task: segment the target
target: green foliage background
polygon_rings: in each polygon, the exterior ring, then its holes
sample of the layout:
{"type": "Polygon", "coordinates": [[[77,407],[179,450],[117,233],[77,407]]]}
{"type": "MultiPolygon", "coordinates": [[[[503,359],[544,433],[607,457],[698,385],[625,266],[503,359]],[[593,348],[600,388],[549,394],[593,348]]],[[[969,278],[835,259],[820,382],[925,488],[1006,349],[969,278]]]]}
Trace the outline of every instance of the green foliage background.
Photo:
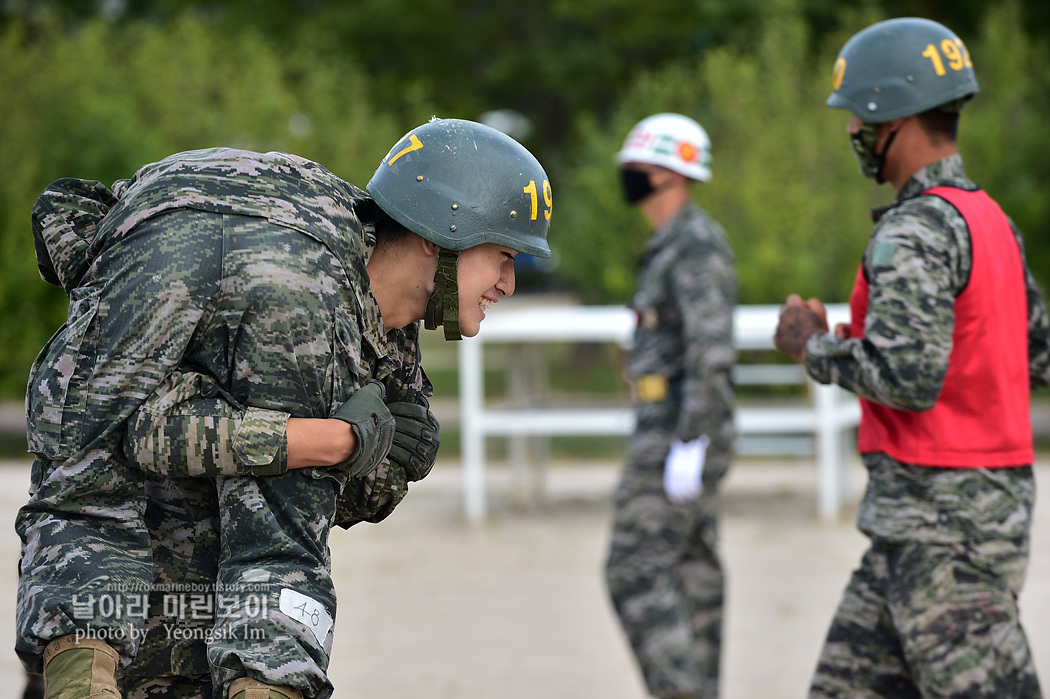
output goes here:
{"type": "Polygon", "coordinates": [[[714,180],[696,188],[697,199],[723,223],[738,256],[743,303],[777,303],[790,291],[845,301],[870,225],[866,210],[892,198],[893,191],[860,178],[845,135],[847,115],[824,108],[834,56],[850,34],[880,18],[912,14],[936,18],[959,32],[973,56],[983,93],[964,111],[959,141],[971,176],[997,198],[1025,231],[1030,265],[1043,283],[1050,281],[1047,102],[1050,97],[1050,13],[1044,0],[999,3],[887,0],[656,0],[643,6],[624,0],[542,0],[525,6],[507,1],[301,0],[297,2],[53,0],[33,3],[6,2],[0,14],[0,398],[20,398],[31,360],[65,317],[65,296],[38,279],[28,218],[34,199],[50,181],[67,175],[109,183],[129,176],[141,165],[180,150],[218,145],[290,151],[317,160],[353,183],[363,186],[388,148],[401,134],[434,114],[476,119],[488,109],[513,108],[528,117],[535,128],[519,138],[544,162],[555,191],[551,238],[558,264],[546,283],[575,291],[585,302],[621,303],[633,288],[636,257],[648,234],[642,217],[622,202],[613,156],[632,124],[655,111],[679,111],[697,117],[713,138],[714,180]]]}

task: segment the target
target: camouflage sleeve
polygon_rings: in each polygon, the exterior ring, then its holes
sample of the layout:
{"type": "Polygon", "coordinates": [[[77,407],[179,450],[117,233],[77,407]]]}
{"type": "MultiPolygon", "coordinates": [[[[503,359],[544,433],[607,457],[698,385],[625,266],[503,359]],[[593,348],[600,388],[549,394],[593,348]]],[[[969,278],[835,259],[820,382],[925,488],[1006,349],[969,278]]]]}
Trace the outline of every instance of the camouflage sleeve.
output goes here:
{"type": "Polygon", "coordinates": [[[250,407],[242,407],[209,376],[193,372],[176,372],[165,381],[128,420],[124,441],[125,456],[148,474],[169,477],[205,477],[238,475],[267,476],[279,475],[287,470],[287,450],[286,429],[289,413],[250,407]]]}
{"type": "Polygon", "coordinates": [[[688,440],[704,434],[712,436],[720,433],[726,420],[731,420],[732,392],[730,374],[735,358],[733,342],[733,314],[735,302],[735,275],[733,259],[711,239],[705,238],[696,243],[690,254],[683,254],[670,270],[670,285],[680,312],[682,339],[681,345],[685,354],[682,360],[682,404],[675,433],[678,438],[688,440]]]}
{"type": "Polygon", "coordinates": [[[968,277],[970,250],[965,224],[953,207],[934,197],[921,197],[904,205],[880,221],[865,251],[864,267],[871,287],[863,339],[840,339],[829,333],[811,336],[806,345],[806,370],[820,383],[835,383],[863,397],[899,410],[924,410],[934,406],[947,372],[954,322],[954,300],[968,277]]]}
{"type": "MultiPolygon", "coordinates": [[[[403,468],[389,460],[385,460],[376,470],[364,476],[349,479],[340,496],[337,506],[336,525],[347,528],[361,522],[378,523],[388,516],[407,494],[408,478],[403,468]]],[[[398,332],[397,348],[392,354],[397,357],[397,367],[382,379],[386,390],[386,402],[406,401],[418,403],[425,401],[433,394],[433,388],[422,369],[419,342],[419,324],[415,323],[398,332]]]]}
{"type": "Polygon", "coordinates": [[[388,461],[384,461],[373,471],[365,476],[349,479],[337,503],[336,525],[346,529],[360,522],[377,523],[385,519],[404,498],[407,494],[408,481],[403,468],[388,461]]]}
{"type": "Polygon", "coordinates": [[[78,286],[92,260],[91,245],[97,232],[98,224],[116,202],[116,195],[97,181],[72,178],[63,178],[50,184],[36,201],[31,216],[36,256],[41,277],[44,281],[62,287],[68,295],[78,286]]]}
{"type": "Polygon", "coordinates": [[[421,351],[419,343],[419,325],[415,322],[400,331],[397,351],[398,363],[397,368],[386,377],[383,382],[386,389],[386,403],[402,401],[418,403],[433,395],[433,387],[423,371],[421,363],[421,351]]]}
{"type": "MultiPolygon", "coordinates": [[[[1030,388],[1034,390],[1050,386],[1050,319],[1040,290],[1026,263],[1025,264],[1027,302],[1028,300],[1028,343],[1030,388]]],[[[1023,237],[1019,229],[1010,221],[1023,255],[1024,255],[1023,237]]]]}

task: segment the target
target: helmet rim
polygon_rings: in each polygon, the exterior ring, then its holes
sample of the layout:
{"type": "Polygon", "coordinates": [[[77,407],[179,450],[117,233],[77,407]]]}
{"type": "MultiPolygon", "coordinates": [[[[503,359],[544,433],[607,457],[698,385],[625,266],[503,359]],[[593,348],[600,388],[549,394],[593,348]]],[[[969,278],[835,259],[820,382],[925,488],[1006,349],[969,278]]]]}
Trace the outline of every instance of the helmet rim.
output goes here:
{"type": "Polygon", "coordinates": [[[707,183],[711,178],[711,147],[709,135],[698,122],[682,114],[666,112],[647,117],[633,126],[615,157],[616,162],[621,166],[631,163],[653,164],[673,171],[693,180],[707,183]]]}
{"type": "Polygon", "coordinates": [[[382,160],[365,189],[382,210],[407,229],[445,249],[460,251],[486,243],[495,243],[523,253],[546,259],[552,255],[547,239],[552,200],[549,181],[541,165],[525,147],[507,135],[483,124],[466,120],[435,118],[405,134],[382,160]]]}
{"type": "Polygon", "coordinates": [[[826,101],[827,107],[848,110],[866,123],[878,124],[928,111],[977,94],[980,90],[963,42],[944,25],[924,18],[905,17],[886,20],[870,25],[855,34],[844,44],[837,57],[832,91],[826,101]],[[950,58],[938,52],[945,42],[951,43],[960,59],[958,68],[953,66],[950,58]],[[927,52],[932,48],[936,56],[932,58],[927,52]]]}

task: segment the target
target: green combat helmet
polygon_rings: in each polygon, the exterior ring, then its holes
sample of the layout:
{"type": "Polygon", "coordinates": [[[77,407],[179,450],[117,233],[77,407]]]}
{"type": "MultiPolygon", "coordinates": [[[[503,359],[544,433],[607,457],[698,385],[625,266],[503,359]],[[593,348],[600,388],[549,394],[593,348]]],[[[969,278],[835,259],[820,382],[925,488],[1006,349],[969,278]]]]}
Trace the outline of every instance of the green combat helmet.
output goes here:
{"type": "Polygon", "coordinates": [[[829,107],[849,110],[866,125],[853,139],[854,149],[864,175],[882,182],[882,165],[888,142],[880,156],[874,153],[875,125],[918,114],[937,108],[949,112],[958,112],[964,103],[979,91],[969,53],[961,40],[945,26],[930,20],[919,18],[897,18],[876,23],[860,31],[847,41],[836,59],[833,76],[833,90],[826,103],[829,107]]]}
{"type": "Polygon", "coordinates": [[[944,26],[934,21],[918,18],[899,18],[876,23],[855,34],[840,51],[834,67],[833,91],[827,101],[829,107],[847,109],[866,123],[877,124],[921,113],[937,107],[957,112],[964,101],[979,91],[969,53],[960,39],[944,26]]]}
{"type": "Polygon", "coordinates": [[[529,151],[504,133],[479,123],[457,119],[433,119],[408,133],[392,147],[367,185],[367,190],[379,207],[401,225],[441,248],[434,292],[428,302],[424,324],[429,330],[444,324],[446,340],[460,339],[458,316],[459,310],[457,275],[458,252],[485,243],[492,243],[547,260],[552,255],[546,239],[552,210],[551,186],[541,165],[529,151]]]}

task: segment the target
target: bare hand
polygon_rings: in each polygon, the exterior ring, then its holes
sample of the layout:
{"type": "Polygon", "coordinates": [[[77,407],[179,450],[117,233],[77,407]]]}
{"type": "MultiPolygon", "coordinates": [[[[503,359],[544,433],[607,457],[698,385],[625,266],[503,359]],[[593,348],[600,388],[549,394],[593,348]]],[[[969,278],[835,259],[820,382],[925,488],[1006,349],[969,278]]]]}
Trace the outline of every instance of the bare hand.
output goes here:
{"type": "Polygon", "coordinates": [[[791,294],[781,309],[777,328],[774,337],[775,346],[797,361],[803,361],[805,357],[805,343],[811,335],[828,330],[826,312],[822,303],[815,298],[804,301],[797,294],[791,294]]]}

